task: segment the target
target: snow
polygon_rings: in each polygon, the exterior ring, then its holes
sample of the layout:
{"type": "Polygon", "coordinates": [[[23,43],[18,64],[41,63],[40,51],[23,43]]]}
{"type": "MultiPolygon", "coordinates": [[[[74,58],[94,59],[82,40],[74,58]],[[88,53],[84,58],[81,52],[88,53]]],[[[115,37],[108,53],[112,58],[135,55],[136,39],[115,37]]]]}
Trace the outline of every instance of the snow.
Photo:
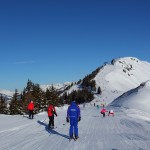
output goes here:
{"type": "Polygon", "coordinates": [[[148,81],[142,84],[146,84],[143,86],[139,86],[138,88],[132,89],[132,93],[131,91],[126,92],[123,96],[117,99],[113,102],[112,103],[111,105],[116,106],[127,108],[130,108],[140,110],[146,112],[150,114],[150,101],[149,97],[150,89],[150,81],[148,81]]]}
{"type": "MultiPolygon", "coordinates": [[[[99,72],[94,79],[96,82],[96,87],[100,86],[102,89],[102,95],[95,95],[95,99],[90,103],[86,103],[85,108],[80,104],[81,114],[81,120],[78,125],[79,133],[79,139],[76,141],[73,140],[69,142],[69,123],[66,123],[66,116],[68,105],[58,108],[57,106],[56,110],[58,115],[55,119],[55,124],[56,128],[53,130],[47,130],[48,121],[47,112],[43,112],[39,114],[37,114],[33,120],[28,119],[28,115],[17,115],[13,116],[7,115],[0,115],[0,150],[70,150],[150,150],[150,101],[149,97],[150,89],[150,63],[138,60],[137,58],[126,57],[115,60],[114,65],[105,65],[99,72]],[[106,110],[113,110],[116,116],[106,116],[104,119],[100,113],[101,108],[94,107],[94,103],[98,104],[103,103],[107,103],[106,110]],[[125,69],[125,72],[122,70],[125,69]]],[[[71,90],[78,89],[78,85],[74,85],[68,92],[71,92],[71,90]]]]}
{"type": "Polygon", "coordinates": [[[0,115],[0,150],[28,150],[26,149],[34,150],[51,150],[49,149],[58,150],[121,150],[150,150],[150,111],[149,99],[150,85],[150,81],[147,81],[144,86],[132,90],[132,93],[127,92],[125,96],[119,98],[106,108],[108,110],[113,109],[115,116],[106,116],[104,119],[100,113],[100,110],[89,103],[86,103],[85,108],[80,104],[81,114],[81,120],[78,124],[79,134],[79,139],[76,141],[73,140],[69,142],[69,123],[66,123],[66,116],[68,105],[61,107],[56,109],[58,116],[59,117],[55,117],[55,129],[51,130],[47,130],[48,120],[49,122],[46,111],[36,115],[33,120],[28,119],[27,115],[23,116],[19,115],[14,116],[4,115],[0,115]],[[144,96],[145,101],[142,108],[140,103],[144,96]],[[116,107],[117,104],[121,107],[116,107]],[[141,109],[145,107],[148,107],[145,109],[141,109]]]}
{"type": "Polygon", "coordinates": [[[72,83],[70,82],[67,82],[63,83],[57,83],[53,84],[41,85],[39,86],[43,89],[42,90],[46,91],[46,89],[52,87],[50,86],[54,85],[52,86],[58,90],[63,90],[72,83]]]}
{"type": "Polygon", "coordinates": [[[101,68],[99,72],[94,79],[96,82],[97,89],[100,85],[102,92],[102,94],[101,95],[97,95],[95,99],[96,100],[100,101],[101,100],[105,100],[107,103],[108,104],[112,102],[115,99],[127,91],[131,89],[135,88],[141,84],[141,83],[146,81],[150,79],[150,63],[143,61],[136,59],[138,58],[130,57],[126,57],[122,58],[116,59],[114,65],[112,65],[108,64],[101,68]]]}
{"type": "Polygon", "coordinates": [[[0,90],[0,93],[8,96],[12,97],[15,92],[14,91],[6,90],[0,90]]]}
{"type": "Polygon", "coordinates": [[[80,105],[82,118],[78,125],[79,131],[79,139],[76,141],[69,141],[68,137],[69,131],[69,123],[66,123],[66,109],[58,109],[58,117],[55,117],[55,125],[57,128],[53,130],[47,130],[48,118],[46,113],[41,113],[35,116],[34,120],[29,120],[27,117],[19,116],[0,115],[0,149],[3,150],[28,150],[26,149],[35,150],[47,150],[51,149],[56,150],[100,150],[134,150],[132,149],[140,150],[138,149],[149,150],[150,148],[150,115],[149,117],[139,113],[139,111],[129,111],[121,109],[114,108],[115,116],[113,117],[107,115],[105,119],[99,114],[100,110],[93,106],[86,104],[86,107],[84,108],[80,105]]]}

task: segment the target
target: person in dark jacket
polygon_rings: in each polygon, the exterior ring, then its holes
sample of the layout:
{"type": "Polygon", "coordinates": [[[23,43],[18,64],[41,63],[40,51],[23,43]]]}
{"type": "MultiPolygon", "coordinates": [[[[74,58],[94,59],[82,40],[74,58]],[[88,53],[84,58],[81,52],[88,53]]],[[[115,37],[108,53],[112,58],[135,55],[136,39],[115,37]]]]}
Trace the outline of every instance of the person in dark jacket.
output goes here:
{"type": "Polygon", "coordinates": [[[66,121],[69,122],[70,120],[70,128],[69,132],[70,140],[72,138],[76,138],[77,140],[78,136],[78,121],[82,120],[81,119],[80,109],[78,105],[77,105],[75,101],[73,101],[69,107],[68,106],[66,121]]]}
{"type": "Polygon", "coordinates": [[[48,112],[49,122],[48,128],[54,128],[54,115],[57,116],[56,110],[54,106],[55,105],[50,104],[48,108],[48,112]]]}
{"type": "Polygon", "coordinates": [[[33,110],[34,112],[34,104],[32,100],[28,105],[28,108],[27,106],[29,113],[29,119],[33,119],[34,115],[33,110]]]}

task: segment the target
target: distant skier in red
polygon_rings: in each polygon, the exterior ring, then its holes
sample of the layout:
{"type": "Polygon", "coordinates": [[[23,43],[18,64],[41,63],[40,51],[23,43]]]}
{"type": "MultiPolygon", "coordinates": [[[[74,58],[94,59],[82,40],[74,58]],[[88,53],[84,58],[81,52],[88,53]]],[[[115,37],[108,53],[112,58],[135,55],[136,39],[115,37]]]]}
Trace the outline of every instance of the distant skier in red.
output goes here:
{"type": "Polygon", "coordinates": [[[100,112],[103,116],[104,117],[105,117],[105,113],[108,111],[103,107],[101,111],[100,112]]]}
{"type": "Polygon", "coordinates": [[[29,119],[33,119],[34,115],[33,110],[34,112],[34,104],[32,100],[28,105],[28,108],[27,106],[29,113],[29,119]]]}

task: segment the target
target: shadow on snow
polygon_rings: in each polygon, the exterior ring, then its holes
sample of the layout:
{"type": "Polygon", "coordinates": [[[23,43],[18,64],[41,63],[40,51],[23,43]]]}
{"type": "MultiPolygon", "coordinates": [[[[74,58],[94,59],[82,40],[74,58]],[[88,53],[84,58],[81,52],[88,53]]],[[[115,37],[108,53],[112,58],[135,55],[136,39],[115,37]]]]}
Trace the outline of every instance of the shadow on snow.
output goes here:
{"type": "Polygon", "coordinates": [[[47,124],[38,120],[39,121],[37,121],[40,125],[45,126],[45,130],[49,133],[51,134],[55,134],[63,137],[69,139],[69,136],[62,134],[56,131],[54,130],[56,129],[48,129],[47,124]]]}

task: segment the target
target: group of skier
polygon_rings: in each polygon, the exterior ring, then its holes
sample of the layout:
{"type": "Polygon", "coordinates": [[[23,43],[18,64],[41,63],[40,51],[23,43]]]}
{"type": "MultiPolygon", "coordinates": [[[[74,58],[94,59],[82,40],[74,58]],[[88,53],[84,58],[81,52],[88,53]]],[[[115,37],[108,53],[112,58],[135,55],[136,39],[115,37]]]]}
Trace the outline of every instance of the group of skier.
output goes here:
{"type": "MultiPolygon", "coordinates": [[[[70,122],[70,124],[69,135],[70,139],[76,139],[74,140],[78,139],[78,123],[81,119],[81,115],[79,106],[77,105],[75,101],[72,101],[70,106],[68,107],[67,111],[66,122],[70,122]]],[[[54,114],[57,118],[57,115],[55,107],[53,104],[50,104],[48,107],[47,111],[49,119],[48,129],[54,129],[54,114]]],[[[34,104],[32,100],[28,105],[29,117],[29,119],[33,119],[34,115],[33,110],[34,112],[34,104]]],[[[100,112],[103,116],[104,117],[106,116],[106,112],[108,112],[108,116],[110,115],[114,116],[114,114],[113,110],[111,110],[107,111],[105,107],[104,108],[104,104],[102,108],[100,111],[100,112]]],[[[95,102],[94,105],[95,107],[95,102]]]]}
{"type": "Polygon", "coordinates": [[[104,108],[104,104],[103,107],[100,111],[100,112],[103,116],[104,118],[106,116],[106,112],[108,112],[108,116],[112,115],[114,118],[114,111],[112,109],[108,111],[109,110],[106,110],[105,106],[104,108]]]}
{"type": "MultiPolygon", "coordinates": [[[[75,101],[72,101],[71,105],[68,108],[67,113],[66,122],[70,122],[70,124],[69,135],[70,139],[76,139],[74,140],[78,139],[78,123],[81,119],[81,115],[79,106],[77,105],[75,101]]],[[[47,111],[49,119],[49,121],[48,128],[50,129],[54,129],[54,115],[57,116],[56,110],[54,105],[52,104],[51,103],[48,107],[47,111]]],[[[28,105],[28,108],[27,106],[29,113],[29,119],[33,119],[34,115],[33,110],[34,112],[34,104],[32,100],[28,105]]]]}

